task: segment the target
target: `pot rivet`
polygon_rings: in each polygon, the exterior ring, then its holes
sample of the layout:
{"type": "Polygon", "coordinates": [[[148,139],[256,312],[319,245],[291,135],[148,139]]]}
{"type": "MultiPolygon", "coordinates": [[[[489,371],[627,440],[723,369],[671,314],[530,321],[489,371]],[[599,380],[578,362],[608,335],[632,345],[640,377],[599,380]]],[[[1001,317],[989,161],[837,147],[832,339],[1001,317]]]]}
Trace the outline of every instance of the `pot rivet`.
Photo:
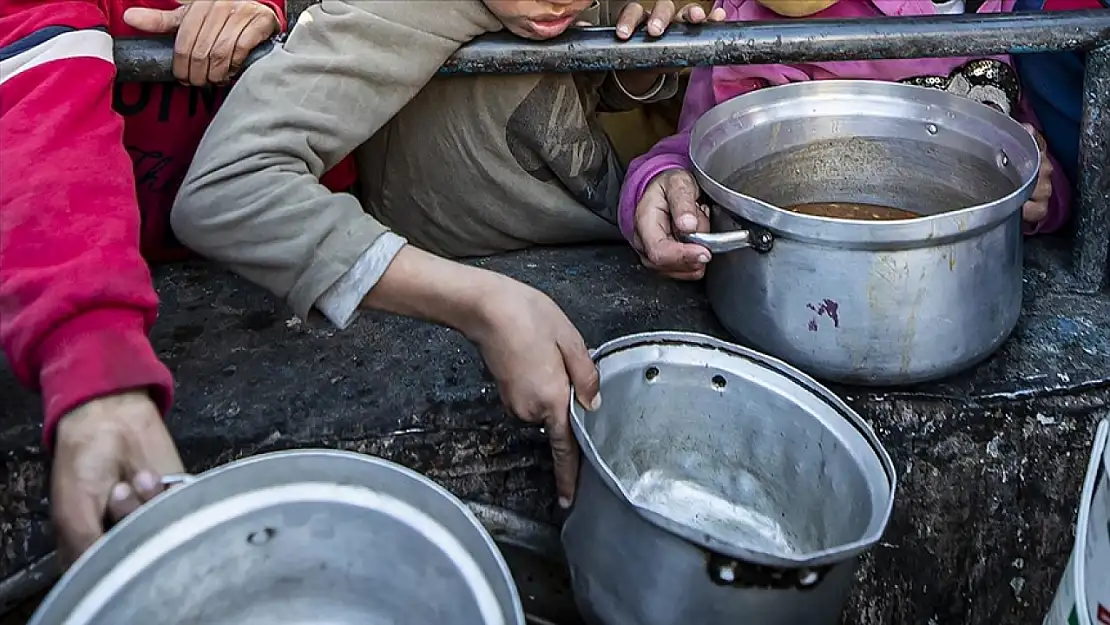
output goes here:
{"type": "Polygon", "coordinates": [[[260,531],[252,532],[247,538],[248,543],[255,546],[260,546],[266,544],[276,533],[276,529],[268,527],[260,531]]]}
{"type": "Polygon", "coordinates": [[[715,375],[712,379],[712,383],[714,387],[719,390],[724,389],[727,384],[727,380],[721,375],[715,375]]]}
{"type": "Polygon", "coordinates": [[[937,125],[933,123],[927,123],[926,128],[927,132],[931,135],[936,135],[939,129],[937,125]]]}
{"type": "Polygon", "coordinates": [[[998,163],[1000,167],[1006,167],[1010,164],[1010,160],[1008,156],[1005,151],[1000,151],[998,157],[998,163]]]}
{"type": "Polygon", "coordinates": [[[644,376],[647,381],[652,381],[658,376],[660,372],[657,367],[652,366],[646,369],[644,376]]]}
{"type": "Polygon", "coordinates": [[[736,582],[736,574],[734,562],[729,564],[723,564],[718,568],[717,573],[718,580],[721,582],[730,584],[736,582]]]}
{"type": "Polygon", "coordinates": [[[806,587],[811,586],[817,583],[819,576],[816,571],[808,570],[799,571],[798,580],[799,585],[806,587]]]}

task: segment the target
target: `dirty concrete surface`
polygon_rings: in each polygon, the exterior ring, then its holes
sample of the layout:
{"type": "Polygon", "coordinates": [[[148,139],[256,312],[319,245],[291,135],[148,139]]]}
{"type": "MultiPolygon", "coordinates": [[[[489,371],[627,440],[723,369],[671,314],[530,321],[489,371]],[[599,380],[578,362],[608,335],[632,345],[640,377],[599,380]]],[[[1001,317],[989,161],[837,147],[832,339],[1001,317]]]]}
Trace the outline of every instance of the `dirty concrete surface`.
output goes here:
{"type": "MultiPolygon", "coordinates": [[[[865,561],[844,622],[865,624],[1022,625],[1041,622],[1072,544],[1075,507],[1096,420],[1110,414],[1110,297],[1080,294],[1067,271],[1068,252],[1062,242],[1038,239],[1027,252],[1025,312],[1018,329],[999,354],[965,374],[917,388],[875,390],[836,388],[877,430],[895,460],[901,481],[893,520],[882,544],[865,561]]],[[[374,454],[424,472],[463,498],[504,506],[538,520],[555,521],[550,458],[540,433],[503,416],[494,387],[475,350],[462,337],[446,329],[389,315],[366,314],[344,333],[333,330],[322,319],[296,320],[286,307],[246,282],[199,262],[156,270],[163,312],[153,335],[156,348],[177,375],[178,399],[168,421],[190,470],[197,471],[250,454],[293,447],[334,447],[374,454]]],[[[725,336],[710,312],[700,285],[669,282],[638,266],[632,253],[620,246],[535,250],[476,262],[534,284],[561,304],[592,346],[631,332],[665,329],[693,330],[725,336]]],[[[0,581],[51,550],[38,404],[4,369],[0,374],[0,581]]]]}

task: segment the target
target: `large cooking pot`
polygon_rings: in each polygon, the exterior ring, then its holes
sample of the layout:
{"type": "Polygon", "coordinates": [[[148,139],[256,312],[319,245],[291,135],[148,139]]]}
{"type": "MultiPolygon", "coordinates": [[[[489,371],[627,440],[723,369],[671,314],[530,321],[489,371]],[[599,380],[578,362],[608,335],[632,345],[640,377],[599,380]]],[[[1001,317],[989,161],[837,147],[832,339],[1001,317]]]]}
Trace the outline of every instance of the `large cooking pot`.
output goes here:
{"type": "Polygon", "coordinates": [[[576,601],[585,619],[596,625],[677,625],[731,623],[767,625],[837,625],[854,577],[858,555],[878,542],[891,515],[896,477],[891,460],[868,425],[841,400],[801,372],[771,357],[706,336],[672,331],[627,336],[601,346],[595,354],[605,403],[597,412],[588,412],[572,401],[572,426],[584,453],[575,503],[561,533],[576,601]]]}
{"type": "Polygon", "coordinates": [[[711,213],[712,233],[693,237],[715,253],[707,272],[707,290],[713,309],[725,327],[743,342],[826,380],[875,385],[915,383],[947,376],[986,358],[1001,345],[1016,325],[1021,306],[1022,280],[1021,207],[1033,192],[1040,163],[1037,143],[1021,125],[1000,112],[967,98],[924,87],[873,81],[814,81],[759,90],[719,104],[700,118],[691,131],[690,154],[698,183],[715,205],[711,213]],[[896,221],[846,220],[798,214],[779,207],[826,202],[867,203],[913,211],[925,217],[896,221]]]}
{"type": "Polygon", "coordinates": [[[354,453],[322,450],[299,450],[260,455],[217,468],[165,493],[116,526],[69,570],[32,617],[30,625],[268,625],[326,623],[330,625],[468,623],[487,625],[524,625],[523,610],[509,571],[493,541],[465,505],[421,475],[380,459],[354,453]]]}

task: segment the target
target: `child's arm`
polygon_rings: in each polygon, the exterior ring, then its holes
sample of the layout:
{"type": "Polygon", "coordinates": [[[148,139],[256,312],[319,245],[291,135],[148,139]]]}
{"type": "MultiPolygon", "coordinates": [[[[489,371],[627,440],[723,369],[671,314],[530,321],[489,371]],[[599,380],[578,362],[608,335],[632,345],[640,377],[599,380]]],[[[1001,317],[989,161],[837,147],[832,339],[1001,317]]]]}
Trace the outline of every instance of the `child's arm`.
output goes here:
{"type": "Polygon", "coordinates": [[[4,73],[0,80],[0,134],[3,146],[3,164],[0,168],[0,341],[16,375],[26,386],[42,390],[45,416],[44,439],[48,446],[61,416],[94,399],[131,390],[146,390],[164,412],[171,402],[173,383],[170,372],[158,359],[146,335],[156,318],[158,302],[147,267],[139,252],[140,220],[131,161],[122,142],[123,120],[111,109],[115,74],[112,39],[104,30],[107,22],[103,7],[91,0],[3,0],[0,4],[0,51],[4,51],[4,73]]]}
{"type": "Polygon", "coordinates": [[[660,141],[646,154],[632,161],[628,168],[621,192],[619,214],[619,223],[622,234],[631,242],[634,233],[633,229],[636,207],[649,183],[659,174],[670,169],[692,169],[689,154],[690,131],[698,118],[716,104],[712,86],[712,68],[705,67],[693,69],[687,89],[679,122],[678,133],[660,141]]]}
{"type": "Polygon", "coordinates": [[[286,43],[245,72],[209,126],[181,186],[171,214],[172,227],[182,243],[285,298],[302,318],[315,306],[339,328],[348,324],[358,305],[390,265],[406,241],[364,212],[359,200],[347,193],[333,193],[319,182],[320,177],[377,132],[431,80],[443,63],[466,41],[501,26],[479,0],[425,0],[413,3],[348,0],[315,5],[300,16],[286,43]]]}

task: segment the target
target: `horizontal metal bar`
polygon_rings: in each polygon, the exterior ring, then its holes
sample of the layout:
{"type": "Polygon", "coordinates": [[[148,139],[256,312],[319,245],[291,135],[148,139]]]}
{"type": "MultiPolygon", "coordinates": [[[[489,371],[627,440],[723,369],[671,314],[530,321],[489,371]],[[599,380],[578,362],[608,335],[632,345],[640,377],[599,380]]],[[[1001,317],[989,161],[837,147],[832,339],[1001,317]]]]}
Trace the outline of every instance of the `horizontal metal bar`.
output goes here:
{"type": "MultiPolygon", "coordinates": [[[[629,42],[618,42],[611,28],[576,28],[554,41],[532,42],[504,33],[485,35],[462,47],[440,70],[447,74],[549,73],[682,67],[714,65],[828,61],[862,59],[936,57],[1090,49],[1110,40],[1110,10],[913,17],[887,17],[864,20],[794,20],[717,24],[702,26],[676,25],[660,38],[638,33],[629,42]]],[[[115,46],[119,80],[131,82],[171,82],[173,41],[152,39],[118,40],[115,46]]],[[[269,53],[274,43],[261,45],[248,59],[248,64],[269,53]]]]}

